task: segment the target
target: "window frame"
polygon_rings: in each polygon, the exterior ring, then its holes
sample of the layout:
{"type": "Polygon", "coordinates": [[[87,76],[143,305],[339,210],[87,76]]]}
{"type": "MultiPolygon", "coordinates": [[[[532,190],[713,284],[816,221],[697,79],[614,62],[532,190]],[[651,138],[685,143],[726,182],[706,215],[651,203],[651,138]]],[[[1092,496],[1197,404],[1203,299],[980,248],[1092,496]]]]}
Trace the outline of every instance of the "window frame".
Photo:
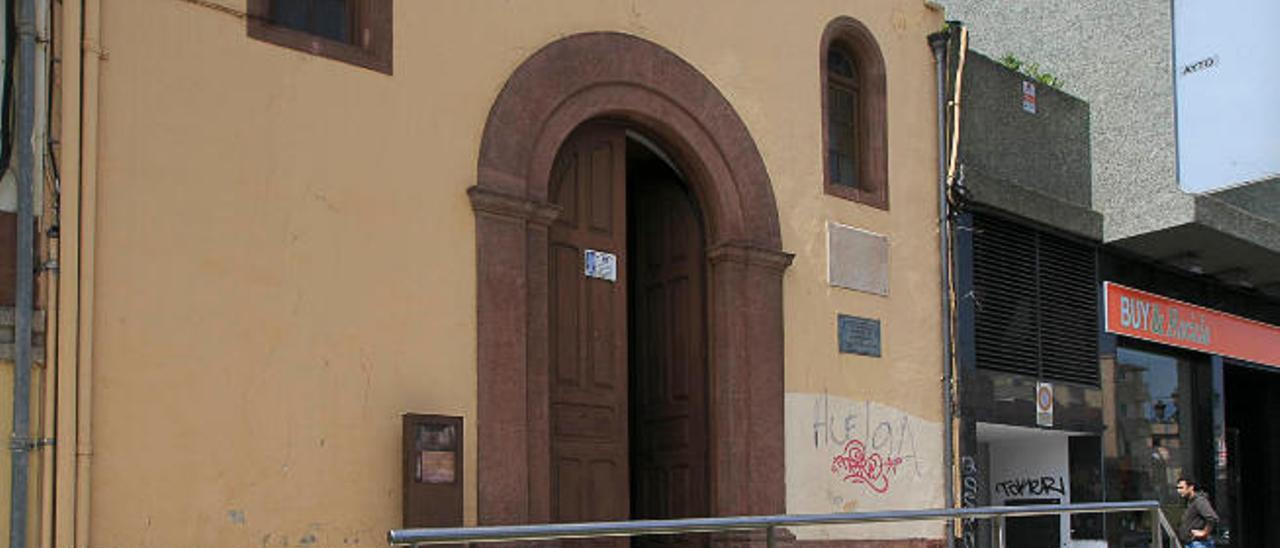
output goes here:
{"type": "Polygon", "coordinates": [[[870,31],[860,22],[850,17],[838,17],[828,24],[823,34],[819,58],[820,70],[823,185],[826,194],[885,210],[889,210],[887,160],[887,117],[885,68],[882,53],[870,31]],[[835,183],[831,167],[830,134],[831,99],[829,91],[832,84],[839,85],[843,79],[828,73],[828,56],[833,48],[843,53],[854,65],[857,81],[855,92],[855,152],[856,186],[852,187],[835,183]]]}
{"type": "Polygon", "coordinates": [[[833,118],[831,104],[833,90],[848,94],[851,100],[849,119],[845,125],[850,128],[848,139],[852,145],[852,149],[833,150],[837,153],[849,153],[853,161],[854,170],[852,187],[838,182],[828,170],[829,183],[844,189],[853,190],[861,185],[861,155],[858,149],[863,139],[861,128],[860,97],[857,66],[851,54],[839,43],[834,43],[827,51],[828,57],[838,53],[852,66],[853,77],[831,73],[829,63],[826,83],[827,97],[827,114],[825,118],[827,125],[827,169],[831,170],[836,163],[830,156],[833,152],[831,141],[833,118]]]}
{"type": "Polygon", "coordinates": [[[272,0],[248,0],[247,35],[252,38],[277,45],[346,63],[390,75],[393,67],[392,51],[393,47],[392,29],[393,0],[354,0],[353,17],[353,32],[354,44],[330,39],[303,31],[272,24],[269,17],[272,0]]]}

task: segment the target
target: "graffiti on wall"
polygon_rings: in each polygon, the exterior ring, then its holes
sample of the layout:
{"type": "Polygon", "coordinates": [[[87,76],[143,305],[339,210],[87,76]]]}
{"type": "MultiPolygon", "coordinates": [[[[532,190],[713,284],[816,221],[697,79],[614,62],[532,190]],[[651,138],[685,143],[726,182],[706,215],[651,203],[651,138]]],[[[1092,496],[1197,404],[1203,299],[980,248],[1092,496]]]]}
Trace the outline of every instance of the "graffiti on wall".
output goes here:
{"type": "Polygon", "coordinates": [[[903,461],[902,457],[886,457],[879,453],[868,453],[863,442],[855,439],[846,443],[843,453],[834,457],[831,467],[832,472],[842,476],[843,480],[852,483],[865,484],[877,493],[884,493],[889,489],[890,476],[897,474],[897,468],[903,461]]]}
{"type": "Polygon", "coordinates": [[[1029,496],[1039,496],[1055,494],[1062,496],[1066,496],[1066,487],[1062,477],[1042,476],[1037,478],[1017,478],[999,482],[994,485],[994,490],[1000,492],[1006,498],[1019,498],[1029,496]]]}
{"type": "MultiPolygon", "coordinates": [[[[786,469],[787,511],[796,514],[865,511],[940,507],[944,499],[943,433],[941,422],[926,420],[903,409],[884,402],[847,398],[821,391],[786,394],[786,469]]],[[[798,540],[881,539],[906,539],[937,538],[941,531],[937,522],[864,524],[855,526],[818,526],[799,528],[793,531],[798,540]]]]}
{"type": "Polygon", "coordinates": [[[903,473],[917,477],[921,475],[921,464],[917,449],[916,436],[910,415],[881,408],[873,409],[869,401],[858,405],[835,405],[825,391],[814,402],[812,426],[813,448],[820,450],[831,448],[836,450],[830,462],[830,472],[848,483],[864,485],[874,493],[885,494],[891,489],[895,477],[903,473]]]}
{"type": "MultiPolygon", "coordinates": [[[[972,456],[966,455],[961,457],[961,476],[962,480],[961,501],[962,507],[978,507],[978,497],[981,481],[978,468],[972,456]]],[[[977,520],[973,518],[964,518],[962,522],[962,544],[964,548],[975,548],[976,540],[978,525],[977,520]]]]}

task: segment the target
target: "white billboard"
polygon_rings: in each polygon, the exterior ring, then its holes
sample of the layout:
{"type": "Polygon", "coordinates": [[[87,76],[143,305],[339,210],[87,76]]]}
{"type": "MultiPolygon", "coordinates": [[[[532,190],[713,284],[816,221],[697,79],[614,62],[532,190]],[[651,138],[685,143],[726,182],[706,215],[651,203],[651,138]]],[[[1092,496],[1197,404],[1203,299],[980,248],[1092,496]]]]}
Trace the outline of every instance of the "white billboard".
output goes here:
{"type": "Polygon", "coordinates": [[[1276,32],[1280,19],[1280,0],[1173,0],[1173,24],[1178,180],[1182,190],[1192,193],[1204,193],[1280,176],[1280,47],[1276,32]]]}

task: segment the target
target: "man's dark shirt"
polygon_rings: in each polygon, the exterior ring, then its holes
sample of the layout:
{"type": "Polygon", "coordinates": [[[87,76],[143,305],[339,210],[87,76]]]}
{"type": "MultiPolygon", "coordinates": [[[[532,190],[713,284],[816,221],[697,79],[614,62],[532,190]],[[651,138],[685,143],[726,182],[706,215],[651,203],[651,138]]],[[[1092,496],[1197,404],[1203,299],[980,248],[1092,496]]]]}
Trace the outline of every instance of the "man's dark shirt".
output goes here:
{"type": "Polygon", "coordinates": [[[1187,503],[1187,507],[1182,516],[1179,529],[1179,536],[1184,544],[1190,543],[1194,539],[1191,533],[1193,529],[1199,530],[1209,528],[1211,532],[1217,525],[1219,518],[1205,495],[1197,491],[1187,503]]]}

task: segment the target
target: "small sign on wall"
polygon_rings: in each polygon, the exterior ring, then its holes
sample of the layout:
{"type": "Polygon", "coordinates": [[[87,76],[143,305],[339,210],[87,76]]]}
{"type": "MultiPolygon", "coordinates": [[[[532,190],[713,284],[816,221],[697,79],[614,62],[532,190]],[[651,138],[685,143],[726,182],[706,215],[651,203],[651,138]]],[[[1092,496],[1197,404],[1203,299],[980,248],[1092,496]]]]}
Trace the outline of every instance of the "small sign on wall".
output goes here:
{"type": "Polygon", "coordinates": [[[881,330],[880,321],[876,319],[856,317],[840,314],[838,318],[838,342],[840,354],[856,354],[877,357],[881,357],[881,330]]]}
{"type": "Polygon", "coordinates": [[[1041,427],[1050,428],[1053,426],[1053,413],[1054,405],[1053,388],[1051,383],[1039,382],[1036,386],[1035,403],[1036,401],[1036,424],[1041,427]]]}
{"type": "Polygon", "coordinates": [[[589,249],[586,249],[584,255],[584,272],[587,277],[606,280],[612,282],[616,282],[617,276],[617,262],[616,255],[606,252],[589,249]]]}
{"type": "Polygon", "coordinates": [[[402,523],[404,527],[432,527],[461,526],[463,521],[463,422],[460,416],[451,416],[407,413],[403,417],[402,523]]]}
{"type": "Polygon", "coordinates": [[[1035,84],[1029,81],[1022,81],[1022,106],[1023,110],[1034,115],[1037,111],[1037,93],[1035,84]]]}

